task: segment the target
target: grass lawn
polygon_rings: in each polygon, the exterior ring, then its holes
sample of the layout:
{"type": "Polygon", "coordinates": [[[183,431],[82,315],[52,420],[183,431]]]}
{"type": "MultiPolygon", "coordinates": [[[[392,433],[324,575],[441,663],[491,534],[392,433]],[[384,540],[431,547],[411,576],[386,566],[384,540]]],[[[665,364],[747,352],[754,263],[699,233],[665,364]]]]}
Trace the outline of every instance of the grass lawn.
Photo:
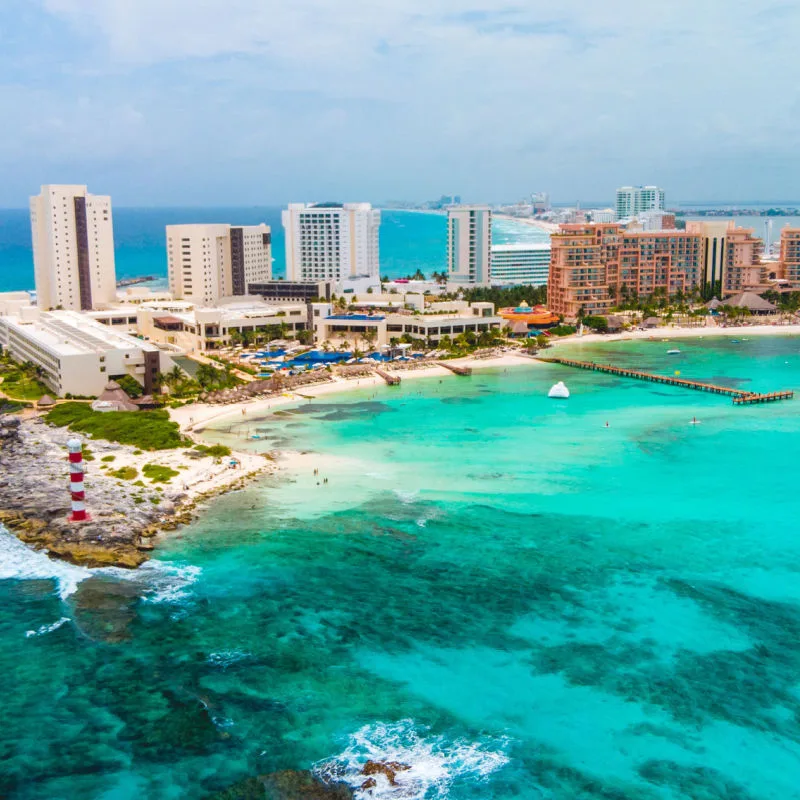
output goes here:
{"type": "Polygon", "coordinates": [[[0,371],[0,377],[2,381],[0,385],[0,391],[14,399],[23,400],[37,400],[50,391],[47,387],[33,376],[28,374],[14,365],[0,371]]]}
{"type": "Polygon", "coordinates": [[[47,421],[60,427],[66,426],[72,431],[90,434],[94,437],[133,446],[145,451],[172,449],[186,446],[186,442],[180,433],[178,425],[170,419],[167,411],[109,412],[97,412],[92,410],[89,405],[81,403],[65,403],[56,407],[46,415],[47,421]]]}
{"type": "Polygon", "coordinates": [[[164,482],[165,483],[170,481],[173,477],[177,476],[179,472],[169,467],[165,466],[148,463],[142,467],[142,474],[154,483],[164,482]]]}

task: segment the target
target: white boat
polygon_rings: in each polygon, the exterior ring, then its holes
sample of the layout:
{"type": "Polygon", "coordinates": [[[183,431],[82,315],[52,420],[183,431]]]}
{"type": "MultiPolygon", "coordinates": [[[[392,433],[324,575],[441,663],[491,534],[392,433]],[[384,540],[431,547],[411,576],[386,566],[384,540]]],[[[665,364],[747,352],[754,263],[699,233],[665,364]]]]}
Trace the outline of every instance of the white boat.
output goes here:
{"type": "Polygon", "coordinates": [[[667,351],[667,354],[673,355],[675,354],[679,354],[682,352],[678,349],[671,349],[667,351]]]}
{"type": "Polygon", "coordinates": [[[570,397],[569,391],[564,382],[560,381],[552,386],[548,393],[548,398],[562,399],[566,399],[570,397]]]}

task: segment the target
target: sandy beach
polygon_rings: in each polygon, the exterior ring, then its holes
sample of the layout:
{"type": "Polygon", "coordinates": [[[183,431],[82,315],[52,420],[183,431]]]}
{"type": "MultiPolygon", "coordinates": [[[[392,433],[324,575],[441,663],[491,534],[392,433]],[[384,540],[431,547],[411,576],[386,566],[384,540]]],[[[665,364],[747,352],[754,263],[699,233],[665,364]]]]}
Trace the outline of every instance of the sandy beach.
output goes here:
{"type": "MultiPolygon", "coordinates": [[[[190,435],[199,435],[209,423],[231,416],[244,417],[261,413],[275,407],[299,402],[309,399],[384,384],[384,380],[377,375],[353,379],[336,378],[332,381],[304,387],[294,392],[287,392],[279,396],[226,405],[215,405],[198,403],[170,410],[170,417],[178,423],[182,431],[190,435]]],[[[507,353],[497,357],[480,359],[472,358],[454,359],[448,362],[455,366],[469,367],[474,370],[538,365],[537,361],[528,356],[507,353]]],[[[459,380],[460,378],[444,367],[435,365],[429,367],[392,373],[400,376],[403,382],[428,378],[445,378],[459,380]]]]}
{"type": "Polygon", "coordinates": [[[534,227],[552,234],[559,230],[559,224],[551,223],[541,220],[524,217],[519,217],[511,215],[499,213],[495,213],[494,217],[520,223],[533,227],[534,227]]]}
{"type": "Polygon", "coordinates": [[[553,339],[554,346],[579,343],[589,343],[634,340],[656,340],[686,338],[719,337],[746,338],[750,336],[759,336],[800,335],[800,324],[778,325],[765,325],[734,326],[720,327],[713,325],[708,325],[700,327],[690,327],[668,326],[647,330],[626,331],[614,334],[606,334],[588,333],[581,336],[573,336],[562,339],[553,339]]]}

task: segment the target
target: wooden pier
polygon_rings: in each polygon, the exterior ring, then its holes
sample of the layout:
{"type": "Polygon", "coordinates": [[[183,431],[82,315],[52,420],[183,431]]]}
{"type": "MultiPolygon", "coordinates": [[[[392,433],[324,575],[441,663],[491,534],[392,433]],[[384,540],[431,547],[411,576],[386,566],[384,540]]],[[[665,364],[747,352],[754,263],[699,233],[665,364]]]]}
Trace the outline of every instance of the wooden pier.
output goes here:
{"type": "Polygon", "coordinates": [[[467,367],[454,365],[446,362],[436,362],[437,366],[443,367],[449,370],[455,374],[461,376],[470,376],[472,373],[472,367],[467,367]]]}
{"type": "Polygon", "coordinates": [[[793,398],[793,391],[789,390],[763,394],[748,394],[742,397],[734,398],[733,402],[737,405],[747,405],[774,402],[793,398]]]}
{"type": "Polygon", "coordinates": [[[387,385],[400,385],[401,381],[400,377],[396,375],[391,375],[385,371],[381,369],[376,369],[376,373],[385,381],[387,385]]]}
{"type": "Polygon", "coordinates": [[[646,381],[675,386],[700,391],[731,396],[735,405],[745,405],[778,401],[793,398],[793,391],[782,391],[764,394],[756,393],[728,387],[681,378],[674,376],[668,376],[608,365],[561,358],[539,358],[540,361],[552,363],[646,381]]]}

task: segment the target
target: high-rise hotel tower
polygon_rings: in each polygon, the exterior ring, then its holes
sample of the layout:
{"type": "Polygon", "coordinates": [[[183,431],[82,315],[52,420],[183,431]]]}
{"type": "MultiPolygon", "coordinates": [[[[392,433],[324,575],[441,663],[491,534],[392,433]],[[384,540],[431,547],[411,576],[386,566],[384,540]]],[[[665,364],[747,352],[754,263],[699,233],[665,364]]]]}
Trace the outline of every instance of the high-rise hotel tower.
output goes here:
{"type": "Polygon", "coordinates": [[[468,286],[489,285],[491,276],[492,224],[492,210],[487,206],[463,206],[448,209],[448,282],[468,286]]]}
{"type": "Polygon", "coordinates": [[[271,228],[264,224],[245,226],[232,226],[228,224],[184,224],[166,226],[169,287],[174,297],[207,306],[214,305],[224,297],[247,295],[250,283],[259,283],[271,280],[271,228]]]}
{"type": "Polygon", "coordinates": [[[285,231],[286,262],[287,280],[292,281],[342,281],[358,277],[379,278],[379,239],[380,211],[373,209],[369,203],[322,203],[308,204],[291,204],[282,213],[282,220],[285,231]]]}
{"type": "Polygon", "coordinates": [[[90,310],[116,300],[116,284],[111,197],[88,194],[84,185],[43,185],[40,194],[29,199],[37,302],[41,309],[90,310]]]}

